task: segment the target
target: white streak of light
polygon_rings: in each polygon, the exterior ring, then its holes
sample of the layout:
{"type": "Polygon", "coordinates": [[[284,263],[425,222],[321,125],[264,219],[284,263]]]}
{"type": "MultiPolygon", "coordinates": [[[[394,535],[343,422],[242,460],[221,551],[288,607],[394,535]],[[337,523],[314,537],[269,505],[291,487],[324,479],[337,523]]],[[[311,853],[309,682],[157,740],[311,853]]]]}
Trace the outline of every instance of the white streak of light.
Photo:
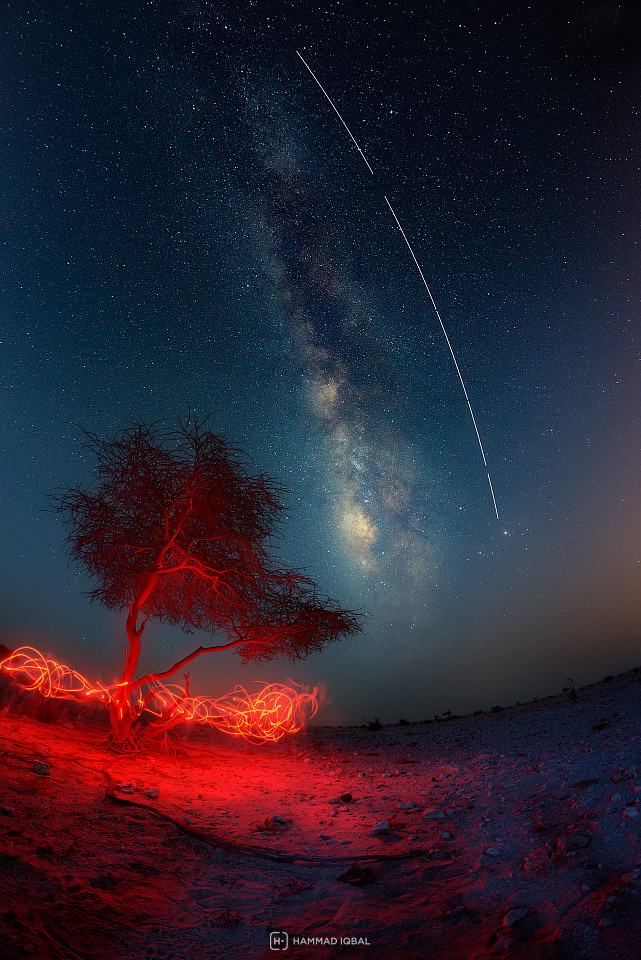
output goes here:
{"type": "Polygon", "coordinates": [[[434,309],[444,335],[464,393],[479,445],[486,471],[497,519],[500,519],[492,484],[480,435],[473,410],[456,356],[437,306],[419,263],[403,228],[388,198],[383,196],[409,250],[434,309]]]}
{"type": "Polygon", "coordinates": [[[328,101],[338,117],[348,134],[372,175],[374,175],[374,172],[366,158],[362,150],[346,124],[336,106],[314,73],[299,52],[295,51],[328,101]]]}
{"type": "MultiPolygon", "coordinates": [[[[459,365],[444,324],[432,294],[416,256],[401,224],[388,198],[384,196],[387,205],[404,239],[424,285],[434,309],[444,335],[461,384],[474,427],[486,472],[497,520],[500,519],[496,500],[484,450],[474,413],[459,365]]],[[[332,100],[312,70],[298,51],[296,52],[298,56],[332,107],[372,175],[374,172],[363,152],[332,100]]]]}

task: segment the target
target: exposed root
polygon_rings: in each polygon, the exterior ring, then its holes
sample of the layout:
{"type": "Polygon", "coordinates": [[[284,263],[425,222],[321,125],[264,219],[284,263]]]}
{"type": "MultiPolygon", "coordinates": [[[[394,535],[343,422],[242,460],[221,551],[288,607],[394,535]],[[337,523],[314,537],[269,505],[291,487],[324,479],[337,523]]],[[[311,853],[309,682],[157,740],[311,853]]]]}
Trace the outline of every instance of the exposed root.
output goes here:
{"type": "Polygon", "coordinates": [[[113,778],[107,768],[103,768],[103,772],[110,782],[106,790],[105,798],[117,804],[132,806],[145,810],[162,820],[172,823],[183,833],[198,841],[217,848],[236,851],[243,854],[279,863],[305,862],[310,863],[341,863],[359,861],[401,861],[415,859],[426,855],[429,851],[422,849],[411,850],[404,854],[353,854],[335,857],[327,857],[292,854],[276,854],[264,848],[251,845],[237,843],[194,829],[156,808],[139,802],[115,795],[113,778]]]}

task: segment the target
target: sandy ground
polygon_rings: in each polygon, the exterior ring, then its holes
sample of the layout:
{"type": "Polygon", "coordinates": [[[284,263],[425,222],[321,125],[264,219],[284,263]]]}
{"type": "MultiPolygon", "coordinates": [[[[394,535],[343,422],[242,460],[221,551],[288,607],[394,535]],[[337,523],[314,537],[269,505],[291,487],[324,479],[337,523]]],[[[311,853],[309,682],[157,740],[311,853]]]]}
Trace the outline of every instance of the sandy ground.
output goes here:
{"type": "Polygon", "coordinates": [[[317,728],[262,748],[196,726],[185,732],[181,752],[122,758],[107,752],[103,708],[48,701],[18,689],[7,677],[0,678],[0,957],[95,958],[247,958],[404,957],[470,960],[492,956],[605,960],[641,958],[641,816],[636,816],[641,790],[641,670],[579,690],[575,702],[565,695],[478,716],[380,730],[317,728]],[[387,821],[390,833],[372,834],[380,821],[387,821]]]}

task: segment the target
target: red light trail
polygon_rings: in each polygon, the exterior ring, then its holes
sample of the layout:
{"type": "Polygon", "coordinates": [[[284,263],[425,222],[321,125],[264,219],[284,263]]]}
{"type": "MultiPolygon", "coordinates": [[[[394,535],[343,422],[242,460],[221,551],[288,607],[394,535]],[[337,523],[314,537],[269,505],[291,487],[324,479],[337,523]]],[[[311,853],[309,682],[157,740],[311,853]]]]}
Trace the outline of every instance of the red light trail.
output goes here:
{"type": "MultiPolygon", "coordinates": [[[[188,696],[186,687],[150,680],[145,693],[137,691],[137,701],[131,705],[137,713],[144,711],[151,715],[150,725],[158,729],[167,729],[178,722],[187,721],[209,724],[224,732],[258,744],[278,741],[283,735],[297,733],[318,710],[317,687],[311,693],[283,684],[268,684],[252,695],[239,685],[228,694],[216,699],[188,696]]],[[[38,690],[45,697],[74,700],[97,700],[109,708],[123,684],[93,685],[79,673],[43,655],[33,647],[21,647],[0,663],[0,669],[10,674],[24,690],[38,690]]]]}

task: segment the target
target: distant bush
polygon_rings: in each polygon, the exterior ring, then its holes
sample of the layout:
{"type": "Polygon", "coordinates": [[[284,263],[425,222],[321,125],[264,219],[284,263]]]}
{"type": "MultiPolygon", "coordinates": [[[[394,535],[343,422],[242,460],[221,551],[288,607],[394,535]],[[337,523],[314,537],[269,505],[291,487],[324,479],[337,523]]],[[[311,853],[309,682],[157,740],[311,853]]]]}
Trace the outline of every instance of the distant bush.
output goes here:
{"type": "Polygon", "coordinates": [[[503,708],[499,705],[496,705],[491,708],[491,712],[493,713],[497,713],[502,712],[503,708]]]}
{"type": "Polygon", "coordinates": [[[613,680],[613,675],[606,675],[603,679],[603,681],[601,682],[605,683],[613,680]]]}
{"type": "Polygon", "coordinates": [[[368,731],[372,732],[376,732],[382,730],[382,724],[379,718],[375,717],[374,720],[367,721],[367,727],[368,731]]]}
{"type": "Polygon", "coordinates": [[[410,725],[410,721],[409,721],[403,717],[401,717],[398,722],[398,726],[406,726],[410,725]]]}

